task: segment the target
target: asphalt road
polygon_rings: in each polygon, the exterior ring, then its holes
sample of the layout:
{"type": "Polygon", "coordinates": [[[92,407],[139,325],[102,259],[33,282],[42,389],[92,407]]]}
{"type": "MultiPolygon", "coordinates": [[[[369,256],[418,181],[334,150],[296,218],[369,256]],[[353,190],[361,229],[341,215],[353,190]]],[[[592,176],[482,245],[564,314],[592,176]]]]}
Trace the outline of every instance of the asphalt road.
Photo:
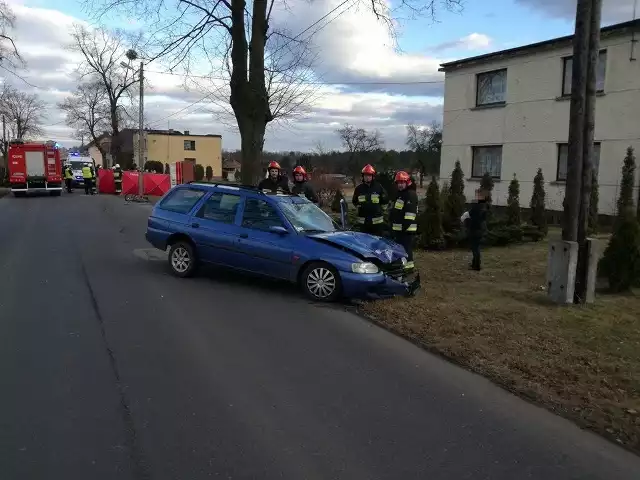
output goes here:
{"type": "Polygon", "coordinates": [[[225,273],[212,273],[186,281],[169,276],[162,262],[145,259],[143,235],[148,206],[128,205],[116,197],[89,197],[76,193],[58,198],[0,199],[0,476],[1,480],[228,479],[291,479],[402,480],[639,479],[640,459],[615,446],[507,393],[479,377],[447,363],[341,309],[310,305],[290,287],[237,279],[225,273]]]}

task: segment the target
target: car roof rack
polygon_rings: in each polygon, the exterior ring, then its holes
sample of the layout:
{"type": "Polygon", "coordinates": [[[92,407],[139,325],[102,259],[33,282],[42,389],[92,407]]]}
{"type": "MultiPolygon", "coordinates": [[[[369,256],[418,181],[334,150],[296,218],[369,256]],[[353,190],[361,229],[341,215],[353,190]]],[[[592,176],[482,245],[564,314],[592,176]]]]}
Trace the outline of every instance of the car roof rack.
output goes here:
{"type": "Polygon", "coordinates": [[[194,185],[198,185],[208,187],[220,187],[224,188],[227,187],[231,187],[239,189],[248,190],[264,194],[263,190],[253,185],[240,184],[234,183],[219,183],[221,182],[211,183],[199,181],[190,181],[186,184],[194,185]]]}

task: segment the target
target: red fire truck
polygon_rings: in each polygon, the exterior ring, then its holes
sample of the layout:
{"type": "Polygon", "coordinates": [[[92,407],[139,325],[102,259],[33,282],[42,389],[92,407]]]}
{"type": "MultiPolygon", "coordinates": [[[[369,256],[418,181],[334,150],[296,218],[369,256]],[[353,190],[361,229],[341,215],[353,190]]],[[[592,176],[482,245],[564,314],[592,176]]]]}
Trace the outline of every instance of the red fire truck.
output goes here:
{"type": "Polygon", "coordinates": [[[61,196],[62,188],[62,170],[60,153],[56,145],[50,142],[44,143],[39,142],[29,143],[21,141],[10,141],[8,151],[8,160],[9,178],[11,189],[15,196],[24,196],[29,192],[48,192],[53,196],[61,196]]]}

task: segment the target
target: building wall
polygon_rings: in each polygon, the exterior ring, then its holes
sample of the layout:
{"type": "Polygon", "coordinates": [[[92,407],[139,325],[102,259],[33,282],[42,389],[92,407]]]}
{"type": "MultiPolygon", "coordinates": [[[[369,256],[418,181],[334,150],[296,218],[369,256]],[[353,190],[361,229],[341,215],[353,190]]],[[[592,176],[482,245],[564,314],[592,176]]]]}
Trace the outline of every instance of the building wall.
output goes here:
{"type": "MultiPolygon", "coordinates": [[[[458,159],[467,178],[465,193],[470,201],[479,185],[479,179],[471,179],[472,163],[472,146],[503,145],[501,179],[495,183],[494,204],[506,205],[509,183],[515,174],[520,182],[520,199],[522,206],[529,206],[536,170],[541,167],[545,178],[548,209],[561,210],[564,197],[564,182],[557,181],[558,143],[568,142],[570,99],[560,97],[562,92],[563,58],[572,55],[571,45],[561,48],[479,64],[445,74],[445,88],[441,169],[441,179],[449,178],[458,159]],[[476,108],[476,74],[507,67],[506,105],[495,108],[476,108]]],[[[596,103],[595,142],[601,142],[599,177],[600,200],[599,209],[601,214],[614,214],[622,165],[626,149],[630,145],[636,149],[636,156],[640,158],[640,61],[630,61],[631,36],[627,35],[602,38],[601,48],[607,50],[604,93],[598,96],[596,103]]],[[[640,55],[640,49],[636,48],[636,55],[640,55]]]]}
{"type": "MultiPolygon", "coordinates": [[[[183,161],[187,159],[195,159],[195,163],[203,165],[203,167],[211,166],[213,171],[213,176],[222,177],[222,153],[221,136],[215,136],[173,135],[147,133],[146,152],[146,161],[153,160],[171,164],[177,161],[183,161]],[[185,150],[185,141],[195,142],[195,150],[185,150]]],[[[137,135],[134,141],[134,147],[137,143],[137,135]]]]}

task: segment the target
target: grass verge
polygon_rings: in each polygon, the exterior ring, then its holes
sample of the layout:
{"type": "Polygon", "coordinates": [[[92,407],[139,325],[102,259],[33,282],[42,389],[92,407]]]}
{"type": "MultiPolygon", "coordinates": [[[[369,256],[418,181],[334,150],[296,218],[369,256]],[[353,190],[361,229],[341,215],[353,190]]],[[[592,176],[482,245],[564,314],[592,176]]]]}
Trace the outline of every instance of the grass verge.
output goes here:
{"type": "Polygon", "coordinates": [[[484,271],[478,272],[468,271],[469,257],[466,252],[417,252],[416,259],[423,281],[423,287],[413,299],[400,298],[364,304],[363,313],[379,324],[490,379],[507,389],[539,404],[640,454],[640,295],[599,295],[593,306],[559,306],[551,304],[546,300],[545,279],[548,242],[530,244],[487,250],[484,254],[484,271]]]}

